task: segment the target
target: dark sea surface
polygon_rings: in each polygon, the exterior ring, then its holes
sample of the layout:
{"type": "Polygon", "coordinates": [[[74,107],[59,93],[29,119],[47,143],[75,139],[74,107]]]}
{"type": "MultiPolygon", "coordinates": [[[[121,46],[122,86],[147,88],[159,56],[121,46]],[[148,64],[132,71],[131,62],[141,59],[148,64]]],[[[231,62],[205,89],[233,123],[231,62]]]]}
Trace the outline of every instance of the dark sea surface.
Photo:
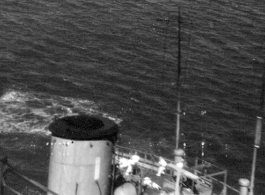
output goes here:
{"type": "MultiPolygon", "coordinates": [[[[185,143],[187,156],[200,156],[228,170],[228,181],[230,185],[237,187],[238,179],[243,177],[250,178],[256,118],[259,109],[262,73],[264,64],[265,18],[265,5],[264,1],[243,0],[192,1],[140,0],[101,0],[93,1],[55,0],[2,0],[0,4],[0,131],[0,145],[2,154],[7,154],[11,162],[22,172],[46,185],[50,135],[48,128],[54,117],[82,113],[102,115],[111,119],[120,125],[120,137],[119,144],[146,151],[150,151],[172,157],[175,141],[175,134],[177,103],[177,90],[176,86],[178,49],[178,8],[181,7],[182,72],[181,77],[181,148],[185,143]],[[202,154],[203,141],[206,145],[202,154]]],[[[255,188],[256,194],[265,194],[263,185],[265,180],[265,136],[263,132],[257,162],[255,188]]],[[[22,185],[10,180],[17,186],[22,185]]]]}

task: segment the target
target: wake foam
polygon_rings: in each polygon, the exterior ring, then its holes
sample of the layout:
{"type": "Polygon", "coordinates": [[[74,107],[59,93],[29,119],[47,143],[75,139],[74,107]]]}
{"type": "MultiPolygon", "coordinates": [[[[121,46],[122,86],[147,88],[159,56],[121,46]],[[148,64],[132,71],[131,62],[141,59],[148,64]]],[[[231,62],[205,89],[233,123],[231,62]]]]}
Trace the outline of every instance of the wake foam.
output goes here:
{"type": "Polygon", "coordinates": [[[30,92],[24,92],[11,90],[8,91],[0,97],[0,132],[23,132],[30,133],[51,134],[48,130],[48,125],[53,121],[55,117],[61,117],[70,115],[85,114],[91,114],[100,115],[110,119],[119,124],[122,120],[114,116],[99,109],[100,105],[99,105],[92,101],[88,100],[57,96],[51,96],[47,94],[30,92]]]}
{"type": "Polygon", "coordinates": [[[1,101],[4,102],[20,102],[25,100],[25,99],[24,95],[18,92],[14,91],[8,91],[10,92],[6,92],[1,98],[1,101]]]}

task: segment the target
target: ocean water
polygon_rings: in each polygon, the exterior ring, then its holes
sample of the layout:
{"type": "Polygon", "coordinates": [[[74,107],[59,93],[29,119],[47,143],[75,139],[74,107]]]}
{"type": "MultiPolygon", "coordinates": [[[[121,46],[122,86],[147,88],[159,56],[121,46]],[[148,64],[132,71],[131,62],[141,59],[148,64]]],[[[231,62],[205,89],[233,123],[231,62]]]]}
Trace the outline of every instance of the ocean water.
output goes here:
{"type": "MultiPolygon", "coordinates": [[[[2,0],[0,4],[0,117],[0,147],[2,154],[7,154],[10,160],[22,172],[46,184],[50,134],[47,127],[55,117],[81,113],[101,115],[115,121],[120,127],[119,144],[141,150],[150,151],[172,157],[175,141],[177,94],[176,82],[177,78],[178,38],[178,7],[181,11],[181,46],[182,50],[181,99],[181,146],[186,145],[187,156],[199,156],[228,170],[228,182],[233,186],[237,186],[237,180],[242,177],[250,178],[256,118],[259,109],[264,59],[265,24],[265,6],[263,2],[257,1],[219,0],[215,1],[203,0],[192,1],[140,0],[101,0],[93,1],[59,0],[55,1],[45,0],[2,0]]],[[[257,161],[255,191],[260,194],[265,193],[262,185],[265,179],[265,169],[263,163],[265,156],[263,132],[257,161]]],[[[11,180],[20,190],[23,185],[11,180]]]]}

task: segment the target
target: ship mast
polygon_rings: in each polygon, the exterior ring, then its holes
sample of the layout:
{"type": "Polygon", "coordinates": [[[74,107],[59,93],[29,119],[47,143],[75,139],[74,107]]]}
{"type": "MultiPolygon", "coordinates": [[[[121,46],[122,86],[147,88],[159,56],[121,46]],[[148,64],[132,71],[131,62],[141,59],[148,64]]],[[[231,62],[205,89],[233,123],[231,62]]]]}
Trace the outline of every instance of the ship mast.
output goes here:
{"type": "Polygon", "coordinates": [[[180,8],[179,6],[178,23],[178,66],[177,83],[177,111],[176,128],[176,149],[180,148],[179,147],[179,142],[180,132],[179,134],[180,128],[180,113],[181,115],[180,102],[181,101],[180,98],[181,98],[180,94],[181,86],[180,82],[181,68],[181,28],[180,21],[181,19],[180,8]]]}
{"type": "Polygon", "coordinates": [[[260,147],[261,135],[262,127],[262,123],[264,115],[264,105],[265,87],[265,68],[263,68],[262,83],[261,95],[259,112],[258,113],[256,120],[256,129],[254,146],[253,157],[251,174],[250,185],[250,191],[249,195],[254,195],[254,189],[255,171],[256,165],[257,151],[260,147]]]}

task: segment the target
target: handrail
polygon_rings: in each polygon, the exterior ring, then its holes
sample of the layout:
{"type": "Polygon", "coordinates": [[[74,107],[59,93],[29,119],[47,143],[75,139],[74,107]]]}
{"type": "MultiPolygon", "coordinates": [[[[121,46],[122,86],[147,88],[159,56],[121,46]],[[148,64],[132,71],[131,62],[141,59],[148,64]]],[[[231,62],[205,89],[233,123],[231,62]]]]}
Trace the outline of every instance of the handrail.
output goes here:
{"type": "MultiPolygon", "coordinates": [[[[208,175],[201,176],[199,177],[203,179],[205,178],[209,178],[213,180],[213,181],[221,184],[225,187],[226,187],[235,192],[239,194],[240,193],[239,190],[236,189],[224,182],[220,181],[212,176],[214,176],[214,174],[210,174],[208,175]]],[[[116,146],[117,149],[124,149],[133,153],[137,152],[139,154],[141,153],[145,155],[145,157],[148,155],[153,156],[159,158],[159,156],[145,152],[138,150],[124,147],[120,146],[116,146]]],[[[139,163],[140,162],[144,162],[149,164],[154,167],[158,167],[158,163],[157,162],[153,162],[145,158],[144,157],[144,159],[140,157],[139,163]]],[[[208,164],[209,164],[214,167],[222,170],[221,168],[210,163],[206,161],[199,158],[195,158],[201,160],[203,163],[208,164]]],[[[122,152],[121,152],[116,155],[121,155],[121,156],[129,158],[130,156],[130,154],[122,152]]],[[[226,171],[223,171],[215,173],[217,175],[225,174],[226,171]]],[[[174,164],[174,161],[168,159],[164,159],[168,162],[172,162],[170,163],[174,164]]],[[[154,170],[154,168],[150,168],[153,170],[154,170]]]]}
{"type": "MultiPolygon", "coordinates": [[[[153,157],[157,157],[155,158],[159,159],[159,156],[154,154],[150,154],[150,153],[135,149],[133,149],[117,145],[116,144],[115,148],[128,150],[129,151],[133,151],[135,153],[136,151],[139,155],[139,153],[146,155],[152,156],[153,157]]],[[[169,160],[171,159],[164,158],[166,161],[174,163],[173,162],[175,161],[169,160]]]]}
{"type": "MultiPolygon", "coordinates": [[[[5,180],[4,177],[9,171],[13,173],[22,179],[30,183],[36,187],[40,189],[53,195],[60,195],[55,192],[49,189],[45,186],[36,181],[33,180],[19,173],[12,165],[8,163],[7,157],[0,157],[0,195],[3,195],[3,187],[6,188],[12,192],[17,195],[22,195],[22,194],[18,192],[10,186],[7,185],[5,180]],[[9,168],[4,170],[5,166],[9,168]]],[[[145,166],[144,168],[152,170],[156,170],[159,166],[157,162],[148,160],[146,155],[149,155],[153,157],[159,157],[159,156],[137,150],[127,148],[118,146],[116,146],[116,149],[124,149],[128,150],[127,153],[121,152],[119,153],[115,152],[115,157],[119,156],[130,158],[130,153],[132,152],[136,152],[144,154],[145,159],[140,157],[140,161],[142,165],[146,165],[145,166]],[[128,155],[128,151],[130,152],[128,155]]],[[[222,174],[222,172],[218,172],[218,173],[201,176],[199,177],[202,179],[206,179],[208,178],[215,182],[219,183],[223,185],[225,190],[227,188],[239,194],[244,195],[246,194],[241,191],[247,190],[248,186],[244,181],[242,185],[240,184],[242,188],[241,187],[240,191],[230,186],[224,182],[220,181],[212,176],[219,175],[217,174],[222,174]]],[[[172,162],[172,167],[174,164],[174,162],[170,160],[166,159],[165,159],[168,163],[172,162]]],[[[170,176],[175,171],[171,171],[170,176]]],[[[199,172],[200,174],[200,171],[196,171],[199,172]]]]}
{"type": "MultiPolygon", "coordinates": [[[[0,160],[0,167],[2,167],[0,171],[1,181],[0,180],[1,185],[0,186],[3,187],[1,186],[5,187],[14,193],[18,195],[20,195],[22,194],[16,191],[16,190],[11,187],[7,185],[3,177],[3,176],[9,172],[9,171],[13,173],[22,179],[30,183],[36,187],[40,189],[53,195],[60,195],[55,192],[51,190],[45,186],[36,181],[29,178],[21,174],[9,163],[8,162],[7,157],[2,157],[0,160]],[[5,166],[9,167],[4,171],[4,166],[5,166]]],[[[1,195],[3,194],[2,189],[1,187],[0,189],[1,189],[0,193],[1,195]]]]}
{"type": "MultiPolygon", "coordinates": [[[[205,164],[209,164],[210,163],[206,161],[198,157],[196,157],[196,159],[201,161],[205,164]]],[[[225,170],[224,169],[215,165],[211,163],[210,162],[212,168],[213,167],[214,167],[221,170],[225,170]]]]}
{"type": "Polygon", "coordinates": [[[205,178],[204,177],[206,178],[207,177],[211,179],[215,182],[219,183],[225,186],[235,192],[239,194],[239,190],[236,189],[231,186],[230,186],[227,184],[221,181],[220,181],[217,179],[211,176],[207,176],[209,175],[205,176],[201,176],[201,178],[205,178]]]}
{"type": "Polygon", "coordinates": [[[3,186],[8,189],[12,192],[17,195],[22,195],[22,194],[18,192],[14,189],[6,184],[5,180],[3,178],[2,182],[3,186]]]}
{"type": "Polygon", "coordinates": [[[28,182],[42,190],[46,192],[48,192],[54,195],[60,195],[56,193],[49,189],[45,186],[36,181],[33,180],[28,178],[29,177],[27,177],[23,175],[22,175],[16,171],[14,170],[11,171],[22,179],[28,182]]]}

